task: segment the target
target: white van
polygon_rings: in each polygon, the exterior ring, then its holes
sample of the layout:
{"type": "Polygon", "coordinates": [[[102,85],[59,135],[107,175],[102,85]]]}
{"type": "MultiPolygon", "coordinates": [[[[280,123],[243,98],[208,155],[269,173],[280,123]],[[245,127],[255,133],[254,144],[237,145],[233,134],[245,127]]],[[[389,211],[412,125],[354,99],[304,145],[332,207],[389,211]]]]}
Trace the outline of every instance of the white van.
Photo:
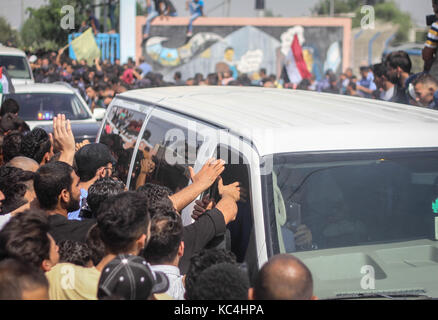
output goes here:
{"type": "MultiPolygon", "coordinates": [[[[438,113],[432,110],[353,97],[288,90],[234,87],[167,87],[129,91],[117,96],[108,108],[98,139],[110,144],[118,160],[117,173],[133,190],[138,186],[137,181],[143,150],[153,152],[157,168],[146,181],[163,184],[176,191],[189,184],[187,165],[194,165],[195,171],[200,169],[206,158],[216,156],[228,161],[223,176],[225,184],[239,180],[248,194],[239,204],[238,218],[229,226],[231,242],[230,246],[240,262],[246,261],[251,276],[272,256],[279,253],[290,253],[300,258],[313,273],[315,294],[320,298],[403,297],[438,297],[438,113]]],[[[182,212],[184,223],[191,223],[192,204],[182,212]]],[[[208,192],[215,196],[215,185],[208,192]]]]}
{"type": "Polygon", "coordinates": [[[13,85],[28,84],[32,84],[35,82],[34,79],[33,74],[25,53],[23,51],[16,48],[8,47],[0,45],[0,65],[6,68],[9,75],[11,79],[13,85]]]}

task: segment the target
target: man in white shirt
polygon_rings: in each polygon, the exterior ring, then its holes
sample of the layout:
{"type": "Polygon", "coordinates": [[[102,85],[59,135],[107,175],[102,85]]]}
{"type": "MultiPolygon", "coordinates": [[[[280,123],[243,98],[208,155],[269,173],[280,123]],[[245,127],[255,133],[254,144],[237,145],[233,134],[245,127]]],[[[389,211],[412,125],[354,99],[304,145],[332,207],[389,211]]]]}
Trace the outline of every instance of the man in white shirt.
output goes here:
{"type": "Polygon", "coordinates": [[[183,226],[181,218],[175,211],[158,212],[152,217],[151,228],[151,237],[144,251],[144,257],[151,265],[152,271],[160,271],[166,274],[169,280],[169,290],[165,293],[177,300],[184,300],[184,296],[185,290],[183,277],[180,273],[178,266],[180,258],[184,255],[183,226]]]}

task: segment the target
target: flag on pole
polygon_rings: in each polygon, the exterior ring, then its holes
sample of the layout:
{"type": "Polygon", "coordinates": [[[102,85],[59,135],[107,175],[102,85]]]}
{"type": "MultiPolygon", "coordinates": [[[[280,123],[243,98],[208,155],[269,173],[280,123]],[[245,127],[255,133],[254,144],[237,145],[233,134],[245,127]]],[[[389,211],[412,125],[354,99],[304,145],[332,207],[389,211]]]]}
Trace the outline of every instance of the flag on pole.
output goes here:
{"type": "Polygon", "coordinates": [[[295,84],[299,84],[303,79],[307,79],[311,78],[311,74],[308,69],[305,61],[303,55],[302,48],[299,42],[297,34],[295,35],[288,55],[286,59],[286,68],[289,79],[291,83],[295,84]]]}
{"type": "Polygon", "coordinates": [[[74,39],[71,43],[73,49],[77,60],[85,59],[88,65],[93,65],[95,59],[101,57],[101,52],[97,44],[91,28],[89,28],[78,37],[74,39]]]}

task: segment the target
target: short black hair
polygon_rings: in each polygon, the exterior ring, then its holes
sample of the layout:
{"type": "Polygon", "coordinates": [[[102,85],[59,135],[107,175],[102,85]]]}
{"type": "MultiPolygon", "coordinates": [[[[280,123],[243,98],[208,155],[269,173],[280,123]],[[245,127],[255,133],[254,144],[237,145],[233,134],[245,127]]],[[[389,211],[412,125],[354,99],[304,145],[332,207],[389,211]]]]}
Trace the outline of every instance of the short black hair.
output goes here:
{"type": "Polygon", "coordinates": [[[39,210],[27,210],[16,215],[10,219],[0,232],[0,258],[12,258],[20,260],[30,264],[37,268],[41,268],[42,262],[50,257],[50,240],[48,236],[50,227],[47,215],[43,212],[39,210]]]}
{"type": "Polygon", "coordinates": [[[65,189],[71,192],[71,186],[73,182],[71,175],[73,168],[65,162],[56,161],[58,162],[48,163],[38,169],[35,174],[34,183],[35,192],[41,208],[45,210],[51,210],[55,208],[58,202],[58,198],[64,188],[65,189]]]}
{"type": "Polygon", "coordinates": [[[125,185],[122,181],[109,178],[100,178],[90,186],[88,190],[87,202],[88,206],[91,211],[93,217],[95,218],[100,205],[104,201],[110,197],[121,193],[125,191],[125,185]]]}
{"type": "Polygon", "coordinates": [[[51,144],[50,138],[46,131],[42,128],[36,127],[31,131],[24,135],[22,138],[20,149],[20,153],[24,156],[33,159],[39,163],[41,163],[43,159],[45,154],[50,151],[52,145],[51,144]]]}
{"type": "Polygon", "coordinates": [[[190,260],[190,265],[186,275],[185,283],[186,291],[186,298],[189,300],[193,300],[193,292],[197,285],[197,281],[199,276],[202,271],[213,265],[221,263],[236,263],[236,256],[230,251],[223,249],[205,249],[193,255],[190,260]]]}
{"type": "Polygon", "coordinates": [[[49,284],[44,272],[40,269],[16,259],[11,258],[0,261],[0,300],[19,300],[23,299],[23,292],[29,290],[35,290],[41,288],[46,288],[48,291],[49,284]]]}
{"type": "Polygon", "coordinates": [[[88,181],[92,179],[96,176],[96,171],[101,167],[105,166],[109,163],[114,164],[115,161],[113,157],[109,148],[105,144],[99,143],[92,143],[84,146],[77,151],[75,155],[75,159],[78,169],[77,173],[81,181],[88,181]]]}
{"type": "Polygon", "coordinates": [[[151,232],[149,241],[143,253],[144,258],[151,264],[164,264],[171,263],[177,255],[180,244],[183,238],[183,224],[180,215],[174,211],[168,211],[157,213],[151,218],[151,232]]]}
{"type": "Polygon", "coordinates": [[[374,75],[379,78],[384,76],[384,77],[388,78],[387,73],[387,67],[382,63],[377,63],[379,64],[374,64],[372,68],[374,75]]]}
{"type": "Polygon", "coordinates": [[[412,84],[415,86],[420,83],[423,84],[428,84],[438,87],[438,81],[436,78],[429,74],[423,74],[415,78],[412,84]]]}
{"type": "Polygon", "coordinates": [[[407,52],[403,51],[396,51],[392,52],[387,56],[385,60],[385,64],[390,66],[395,69],[395,68],[399,67],[405,72],[410,73],[411,71],[412,66],[412,62],[407,52]]]}
{"type": "Polygon", "coordinates": [[[11,98],[7,98],[2,104],[0,110],[0,116],[4,116],[7,112],[8,113],[18,114],[20,109],[19,105],[17,101],[11,98]]]}
{"type": "Polygon", "coordinates": [[[248,291],[250,287],[249,278],[247,272],[239,268],[238,264],[228,263],[220,263],[211,266],[201,272],[191,295],[191,300],[248,300],[248,291]]]}
{"type": "Polygon", "coordinates": [[[102,260],[105,255],[105,245],[102,240],[100,234],[99,228],[98,228],[97,224],[94,224],[89,230],[86,237],[86,243],[89,248],[92,252],[92,257],[91,257],[94,265],[97,266],[101,260],[102,260]]]}
{"type": "Polygon", "coordinates": [[[5,165],[0,167],[0,190],[4,193],[5,199],[2,204],[2,208],[3,212],[9,212],[13,211],[23,205],[27,202],[24,198],[26,191],[32,187],[33,181],[35,176],[33,172],[27,171],[22,170],[22,169],[7,165],[5,165]]]}
{"type": "Polygon", "coordinates": [[[23,135],[20,131],[14,131],[7,134],[4,138],[2,148],[3,159],[4,163],[6,163],[13,159],[14,157],[19,156],[21,155],[20,148],[21,143],[23,135]]]}
{"type": "Polygon", "coordinates": [[[132,191],[128,191],[112,197],[104,201],[100,206],[97,215],[97,224],[100,231],[101,238],[105,244],[107,251],[113,254],[119,254],[131,249],[132,244],[143,234],[147,234],[148,227],[150,222],[147,199],[139,193],[132,191]]]}
{"type": "Polygon", "coordinates": [[[59,262],[65,262],[74,264],[83,267],[87,267],[89,262],[92,261],[92,252],[88,245],[84,243],[76,241],[68,240],[63,240],[58,243],[59,251],[59,262]]]}
{"type": "Polygon", "coordinates": [[[145,196],[148,201],[149,205],[156,201],[158,201],[166,197],[173,195],[173,193],[171,189],[165,186],[160,185],[151,183],[146,183],[146,184],[138,188],[137,191],[141,193],[145,196]]]}

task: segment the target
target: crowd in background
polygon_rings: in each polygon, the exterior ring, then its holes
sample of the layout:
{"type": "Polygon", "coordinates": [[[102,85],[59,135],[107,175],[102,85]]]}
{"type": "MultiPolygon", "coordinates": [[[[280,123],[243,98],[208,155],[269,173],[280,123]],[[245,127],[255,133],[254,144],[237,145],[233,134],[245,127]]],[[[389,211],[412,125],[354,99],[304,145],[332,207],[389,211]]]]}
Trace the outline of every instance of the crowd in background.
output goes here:
{"type": "Polygon", "coordinates": [[[115,95],[133,89],[148,88],[170,86],[222,85],[235,86],[260,86],[270,88],[279,88],[304,90],[339,94],[402,103],[431,108],[435,108],[435,98],[425,97],[426,91],[433,90],[432,97],[438,88],[436,79],[425,73],[411,74],[412,63],[408,54],[403,51],[394,52],[385,57],[382,62],[371,66],[361,66],[358,70],[358,76],[351,67],[338,75],[330,69],[320,81],[313,76],[298,83],[290,83],[285,67],[281,75],[268,74],[264,68],[252,74],[242,74],[234,73],[230,70],[204,75],[200,73],[193,75],[184,75],[179,72],[174,72],[173,81],[165,81],[162,73],[154,72],[153,66],[147,63],[143,57],[137,62],[130,58],[127,63],[123,64],[117,58],[112,65],[109,60],[96,59],[93,65],[88,65],[85,60],[79,61],[70,59],[64,48],[57,52],[27,54],[37,83],[51,83],[59,81],[67,82],[78,90],[92,110],[97,107],[106,108],[115,95]]]}

